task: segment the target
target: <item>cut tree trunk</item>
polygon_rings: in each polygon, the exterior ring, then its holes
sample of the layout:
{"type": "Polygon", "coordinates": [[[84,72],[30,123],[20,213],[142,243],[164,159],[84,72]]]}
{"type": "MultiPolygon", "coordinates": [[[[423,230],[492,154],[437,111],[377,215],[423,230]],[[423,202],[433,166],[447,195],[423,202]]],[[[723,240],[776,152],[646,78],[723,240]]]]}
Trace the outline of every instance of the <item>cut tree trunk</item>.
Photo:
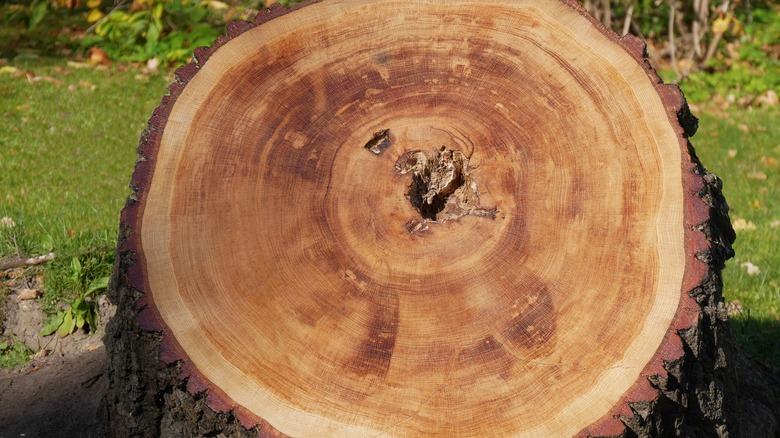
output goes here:
{"type": "Polygon", "coordinates": [[[247,435],[307,437],[380,436],[777,436],[780,426],[777,405],[763,376],[735,344],[727,325],[720,274],[734,239],[718,178],[703,169],[687,139],[698,127],[677,86],[663,84],[647,62],[643,43],[630,36],[621,38],[592,19],[575,2],[558,0],[494,1],[325,0],[291,11],[279,7],[261,12],[253,23],[235,23],[211,48],[196,50],[194,62],[178,70],[174,84],[150,119],[132,182],[134,193],[122,214],[118,259],[110,290],[119,310],[107,337],[110,383],[105,412],[109,436],[247,435]]]}

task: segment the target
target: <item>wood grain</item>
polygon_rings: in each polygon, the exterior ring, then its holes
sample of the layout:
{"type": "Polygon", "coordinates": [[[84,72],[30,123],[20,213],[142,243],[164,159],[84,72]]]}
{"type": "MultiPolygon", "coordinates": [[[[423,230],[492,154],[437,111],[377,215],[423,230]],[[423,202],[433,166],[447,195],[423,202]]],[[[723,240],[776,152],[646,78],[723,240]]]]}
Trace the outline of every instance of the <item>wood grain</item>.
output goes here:
{"type": "Polygon", "coordinates": [[[571,6],[557,1],[332,1],[315,3],[242,32],[212,54],[177,97],[149,163],[154,170],[140,194],[136,229],[147,299],[192,369],[226,398],[289,436],[558,436],[574,434],[605,416],[636,383],[668,336],[681,299],[687,258],[683,208],[692,193],[684,193],[680,127],[670,121],[669,107],[633,55],[571,6]],[[422,218],[408,198],[411,176],[394,171],[398,158],[410,151],[433,151],[443,147],[467,154],[480,205],[499,209],[495,218],[468,215],[411,233],[408,223],[422,218]],[[389,130],[392,142],[378,155],[365,147],[382,130],[389,130]]]}

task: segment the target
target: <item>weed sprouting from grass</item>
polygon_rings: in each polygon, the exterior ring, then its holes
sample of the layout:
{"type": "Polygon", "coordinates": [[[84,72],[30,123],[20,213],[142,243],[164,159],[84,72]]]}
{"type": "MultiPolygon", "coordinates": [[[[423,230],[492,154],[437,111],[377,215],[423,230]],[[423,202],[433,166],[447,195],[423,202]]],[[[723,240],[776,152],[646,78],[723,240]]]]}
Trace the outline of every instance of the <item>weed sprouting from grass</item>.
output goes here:
{"type": "Polygon", "coordinates": [[[65,257],[61,256],[46,268],[47,285],[42,308],[51,315],[48,321],[41,331],[41,336],[48,336],[56,331],[60,337],[64,337],[78,329],[83,329],[93,333],[97,327],[97,323],[99,315],[96,297],[107,288],[109,278],[114,262],[114,249],[107,246],[96,246],[71,257],[65,257]],[[57,306],[63,302],[68,302],[64,309],[57,306]]]}
{"type": "Polygon", "coordinates": [[[11,368],[26,363],[34,352],[22,342],[15,339],[10,339],[6,340],[0,340],[0,368],[11,368]]]}

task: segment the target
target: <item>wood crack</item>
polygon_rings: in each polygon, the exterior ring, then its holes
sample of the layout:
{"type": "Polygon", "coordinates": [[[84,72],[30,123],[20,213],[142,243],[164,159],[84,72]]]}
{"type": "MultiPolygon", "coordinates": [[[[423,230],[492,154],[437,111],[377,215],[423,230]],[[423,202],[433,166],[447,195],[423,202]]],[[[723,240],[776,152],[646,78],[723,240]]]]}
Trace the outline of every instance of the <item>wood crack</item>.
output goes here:
{"type": "Polygon", "coordinates": [[[478,187],[470,172],[469,158],[459,150],[451,150],[443,146],[432,153],[418,150],[408,151],[397,160],[394,171],[401,175],[412,173],[412,181],[408,189],[407,198],[422,218],[409,221],[406,226],[410,233],[425,231],[428,223],[442,223],[455,220],[468,215],[495,219],[498,207],[486,208],[480,206],[478,187]]]}

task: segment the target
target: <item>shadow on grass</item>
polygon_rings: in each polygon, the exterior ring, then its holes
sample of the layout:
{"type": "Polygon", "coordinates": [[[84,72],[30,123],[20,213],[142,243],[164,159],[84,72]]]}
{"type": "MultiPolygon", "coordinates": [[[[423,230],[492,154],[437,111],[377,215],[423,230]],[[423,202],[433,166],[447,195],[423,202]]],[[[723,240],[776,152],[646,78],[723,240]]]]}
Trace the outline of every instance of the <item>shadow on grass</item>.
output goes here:
{"type": "Polygon", "coordinates": [[[751,356],[773,367],[780,368],[780,321],[776,320],[772,320],[751,318],[749,310],[744,313],[730,318],[730,325],[740,344],[751,356]]]}
{"type": "Polygon", "coordinates": [[[751,318],[750,313],[747,312],[730,317],[730,326],[739,344],[751,357],[757,361],[772,385],[775,395],[780,397],[780,321],[775,320],[751,318]]]}

